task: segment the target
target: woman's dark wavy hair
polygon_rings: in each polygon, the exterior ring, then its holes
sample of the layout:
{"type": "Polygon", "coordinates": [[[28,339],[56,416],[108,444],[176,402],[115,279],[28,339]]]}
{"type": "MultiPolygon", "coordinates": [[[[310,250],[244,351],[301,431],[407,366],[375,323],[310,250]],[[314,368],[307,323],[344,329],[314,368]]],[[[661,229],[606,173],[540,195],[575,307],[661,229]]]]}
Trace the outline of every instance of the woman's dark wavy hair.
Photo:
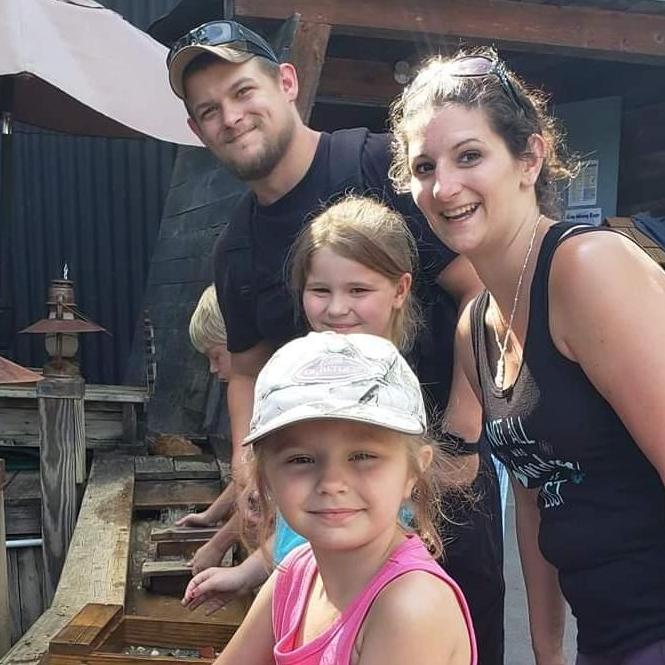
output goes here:
{"type": "Polygon", "coordinates": [[[461,56],[481,56],[498,61],[497,51],[489,47],[481,47],[472,50],[460,51],[453,57],[435,56],[424,62],[414,79],[392,105],[390,115],[390,124],[393,135],[393,161],[390,171],[390,176],[397,191],[408,192],[411,175],[408,160],[409,134],[415,122],[425,113],[449,104],[458,104],[467,108],[478,108],[486,113],[491,127],[504,141],[511,154],[517,159],[529,155],[529,138],[534,134],[542,135],[545,143],[545,154],[542,168],[535,186],[537,201],[542,212],[550,217],[560,214],[558,197],[557,182],[568,182],[579,172],[579,161],[567,154],[562,134],[555,119],[547,112],[547,97],[540,90],[531,90],[513,73],[506,69],[506,75],[512,84],[519,102],[519,108],[504,89],[499,77],[494,74],[476,77],[452,76],[449,65],[461,56]]]}

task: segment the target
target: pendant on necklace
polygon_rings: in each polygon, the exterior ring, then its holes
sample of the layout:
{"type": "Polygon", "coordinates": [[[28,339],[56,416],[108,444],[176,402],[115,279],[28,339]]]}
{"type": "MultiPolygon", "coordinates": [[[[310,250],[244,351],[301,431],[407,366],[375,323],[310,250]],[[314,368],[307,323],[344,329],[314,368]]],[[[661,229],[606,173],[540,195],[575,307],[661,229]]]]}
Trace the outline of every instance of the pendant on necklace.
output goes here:
{"type": "Polygon", "coordinates": [[[502,390],[504,385],[505,371],[505,367],[504,358],[501,356],[497,362],[496,371],[495,382],[497,386],[502,390]]]}

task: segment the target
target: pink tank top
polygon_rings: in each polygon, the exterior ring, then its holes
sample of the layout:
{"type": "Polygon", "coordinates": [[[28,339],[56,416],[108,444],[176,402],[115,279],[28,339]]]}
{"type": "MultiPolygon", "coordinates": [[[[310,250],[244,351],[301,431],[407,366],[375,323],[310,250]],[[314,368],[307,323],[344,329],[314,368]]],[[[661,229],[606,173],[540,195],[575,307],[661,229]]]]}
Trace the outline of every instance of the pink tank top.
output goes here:
{"type": "Polygon", "coordinates": [[[311,588],[317,571],[315,559],[309,544],[298,547],[289,554],[279,568],[273,596],[272,619],[275,642],[274,657],[276,665],[349,665],[358,632],[374,600],[384,587],[397,578],[410,571],[426,571],[439,578],[453,589],[465,618],[471,647],[470,665],[477,665],[477,651],[471,616],[465,599],[459,587],[436,563],[417,536],[410,534],[405,541],[398,546],[368,585],[350,604],[329,628],[310,642],[297,647],[295,645],[311,588]]]}

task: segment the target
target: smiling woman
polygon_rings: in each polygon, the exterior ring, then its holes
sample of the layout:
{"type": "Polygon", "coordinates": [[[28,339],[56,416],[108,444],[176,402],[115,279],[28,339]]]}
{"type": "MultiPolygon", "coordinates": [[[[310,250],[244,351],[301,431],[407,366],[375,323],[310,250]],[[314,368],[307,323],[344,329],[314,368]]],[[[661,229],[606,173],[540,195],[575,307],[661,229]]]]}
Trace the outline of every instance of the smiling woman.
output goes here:
{"type": "Polygon", "coordinates": [[[578,620],[578,665],[665,664],[665,403],[665,357],[661,351],[665,317],[665,273],[630,240],[605,228],[579,227],[553,220],[556,181],[574,174],[574,165],[567,161],[541,94],[529,91],[490,49],[448,58],[437,57],[426,64],[393,107],[395,162],[391,173],[400,187],[409,189],[434,230],[446,244],[469,258],[488,289],[461,316],[455,344],[467,378],[483,408],[484,430],[494,452],[511,472],[517,507],[517,524],[537,663],[562,663],[563,592],[578,620]]]}

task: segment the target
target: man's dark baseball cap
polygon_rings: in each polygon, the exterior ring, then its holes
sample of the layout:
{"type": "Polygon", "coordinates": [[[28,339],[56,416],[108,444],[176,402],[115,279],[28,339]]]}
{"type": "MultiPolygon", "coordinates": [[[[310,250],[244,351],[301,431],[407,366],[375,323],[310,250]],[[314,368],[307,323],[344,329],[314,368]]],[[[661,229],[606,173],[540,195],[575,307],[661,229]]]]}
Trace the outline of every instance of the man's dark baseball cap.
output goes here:
{"type": "Polygon", "coordinates": [[[235,63],[242,63],[255,56],[263,57],[278,64],[278,59],[270,45],[258,34],[234,21],[220,20],[203,24],[191,30],[175,42],[171,48],[167,57],[167,65],[169,69],[169,78],[172,89],[179,98],[184,99],[183,73],[188,64],[195,58],[203,53],[211,53],[228,62],[235,63]]]}

